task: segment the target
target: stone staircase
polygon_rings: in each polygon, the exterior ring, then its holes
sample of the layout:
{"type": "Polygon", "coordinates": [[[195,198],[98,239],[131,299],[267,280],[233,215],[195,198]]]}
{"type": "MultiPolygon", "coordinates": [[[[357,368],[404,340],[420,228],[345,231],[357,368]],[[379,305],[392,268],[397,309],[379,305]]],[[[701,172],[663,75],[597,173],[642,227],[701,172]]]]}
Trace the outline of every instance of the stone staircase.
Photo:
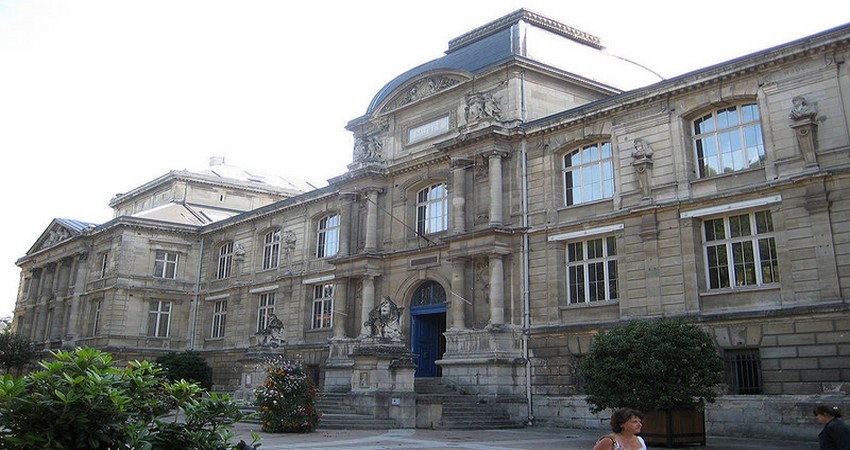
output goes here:
{"type": "Polygon", "coordinates": [[[437,429],[489,429],[522,428],[523,424],[511,420],[506,409],[491,399],[472,394],[464,393],[452,387],[442,384],[440,378],[416,378],[414,386],[418,401],[436,403],[440,403],[442,407],[442,416],[440,421],[434,425],[437,429]]]}
{"type": "Polygon", "coordinates": [[[395,421],[388,419],[377,419],[371,415],[354,413],[350,406],[347,406],[344,400],[345,394],[322,393],[318,396],[316,405],[318,409],[322,414],[319,424],[319,429],[392,429],[397,428],[395,421]]]}

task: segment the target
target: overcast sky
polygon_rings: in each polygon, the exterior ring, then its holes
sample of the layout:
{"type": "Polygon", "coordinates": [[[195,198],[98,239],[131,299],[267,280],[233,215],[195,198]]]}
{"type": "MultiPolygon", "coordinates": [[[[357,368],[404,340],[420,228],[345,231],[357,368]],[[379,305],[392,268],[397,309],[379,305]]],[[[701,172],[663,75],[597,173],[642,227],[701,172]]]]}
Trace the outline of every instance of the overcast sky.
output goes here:
{"type": "Polygon", "coordinates": [[[608,1],[604,0],[352,1],[85,1],[0,0],[0,152],[6,158],[0,181],[6,201],[0,231],[8,242],[0,248],[0,316],[11,315],[21,274],[14,262],[26,253],[54,217],[102,223],[110,219],[109,199],[172,170],[205,168],[211,156],[224,156],[228,164],[302,178],[322,186],[328,178],[342,174],[351,159],[353,139],[343,126],[363,114],[375,93],[399,73],[442,55],[449,39],[523,7],[600,37],[608,51],[640,63],[669,77],[760,50],[850,22],[850,3],[833,0],[781,1],[608,1]]]}

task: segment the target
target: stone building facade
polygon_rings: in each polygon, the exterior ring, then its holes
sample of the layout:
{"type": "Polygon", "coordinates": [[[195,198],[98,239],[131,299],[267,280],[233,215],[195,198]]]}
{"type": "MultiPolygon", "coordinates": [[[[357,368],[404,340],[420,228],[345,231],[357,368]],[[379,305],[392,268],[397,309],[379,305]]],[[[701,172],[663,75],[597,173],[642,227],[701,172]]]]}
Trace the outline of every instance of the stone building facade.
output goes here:
{"type": "Polygon", "coordinates": [[[728,366],[726,395],[708,409],[709,433],[798,437],[809,434],[811,405],[825,400],[846,404],[850,371],[850,129],[850,76],[844,63],[850,52],[850,27],[842,27],[667,80],[606,53],[597,37],[522,9],[450,41],[446,55],[399,75],[378,92],[364,115],[348,123],[355,142],[349,170],[322,187],[299,194],[262,185],[184,174],[156,180],[113,202],[116,218],[99,226],[57,218],[18,264],[23,271],[13,327],[49,349],[86,345],[107,349],[123,359],[155,357],[165,351],[192,349],[203,353],[214,369],[215,389],[246,393],[257,377],[253,367],[259,356],[280,351],[303,360],[324,391],[347,394],[353,406],[395,419],[401,426],[428,426],[416,404],[415,379],[432,378],[506,405],[517,421],[566,426],[603,427],[605,418],[588,413],[576,368],[597,332],[628,320],[675,317],[696,323],[711,333],[728,366]],[[374,314],[390,300],[398,329],[376,334],[374,314]],[[177,197],[188,186],[200,193],[193,203],[177,197]]]}

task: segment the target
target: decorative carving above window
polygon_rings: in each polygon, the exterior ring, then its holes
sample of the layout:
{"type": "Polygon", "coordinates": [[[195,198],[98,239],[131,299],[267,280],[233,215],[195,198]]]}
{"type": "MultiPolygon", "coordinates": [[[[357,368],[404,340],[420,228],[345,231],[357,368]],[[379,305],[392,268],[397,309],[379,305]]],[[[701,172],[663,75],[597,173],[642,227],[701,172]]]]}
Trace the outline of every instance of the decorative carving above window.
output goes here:
{"type": "Polygon", "coordinates": [[[389,109],[395,109],[420,100],[446,89],[459,83],[464,80],[460,78],[453,77],[442,75],[444,76],[434,76],[425,78],[407,89],[407,91],[403,93],[392,101],[389,109]]]}

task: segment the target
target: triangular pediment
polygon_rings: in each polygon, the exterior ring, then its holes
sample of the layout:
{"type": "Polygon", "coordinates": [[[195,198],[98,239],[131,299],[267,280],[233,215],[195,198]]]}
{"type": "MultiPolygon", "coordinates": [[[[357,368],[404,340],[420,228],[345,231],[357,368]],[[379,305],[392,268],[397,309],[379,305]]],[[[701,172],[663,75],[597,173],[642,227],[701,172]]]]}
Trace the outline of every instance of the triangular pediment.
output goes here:
{"type": "Polygon", "coordinates": [[[93,224],[74,220],[55,218],[49,225],[36,241],[27,253],[27,255],[53,247],[82,234],[86,229],[96,226],[93,224]]]}

